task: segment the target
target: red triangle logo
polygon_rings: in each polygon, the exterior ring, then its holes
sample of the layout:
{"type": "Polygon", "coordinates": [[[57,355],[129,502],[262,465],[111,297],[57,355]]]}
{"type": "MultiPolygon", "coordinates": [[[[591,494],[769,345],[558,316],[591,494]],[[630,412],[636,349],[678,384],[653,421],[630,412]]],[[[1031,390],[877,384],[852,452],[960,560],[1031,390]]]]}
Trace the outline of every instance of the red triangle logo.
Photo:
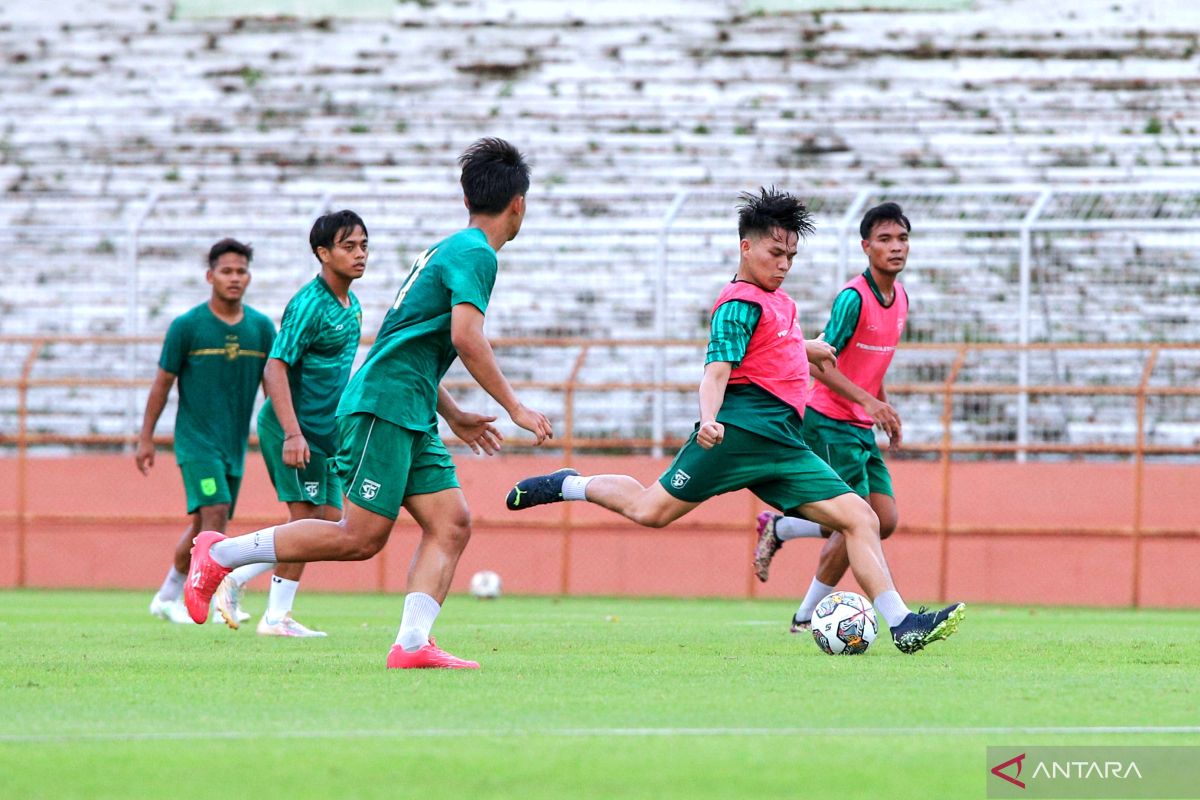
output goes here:
{"type": "Polygon", "coordinates": [[[1022,768],[1022,762],[1027,754],[1023,753],[994,767],[990,770],[992,774],[1017,786],[1023,789],[1026,788],[1026,784],[1018,779],[1022,768]],[[1016,777],[1002,773],[1004,769],[1016,764],[1016,777]]]}

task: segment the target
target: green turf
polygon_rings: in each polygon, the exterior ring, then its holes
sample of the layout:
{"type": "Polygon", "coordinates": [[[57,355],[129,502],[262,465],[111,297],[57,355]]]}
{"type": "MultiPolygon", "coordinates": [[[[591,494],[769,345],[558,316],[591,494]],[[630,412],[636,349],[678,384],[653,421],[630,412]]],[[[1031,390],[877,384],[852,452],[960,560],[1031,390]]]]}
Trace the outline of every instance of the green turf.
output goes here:
{"type": "MultiPolygon", "coordinates": [[[[146,593],[0,591],[0,797],[213,797],[616,798],[983,797],[986,745],[1200,743],[1200,733],[1016,732],[1013,728],[1198,725],[1200,614],[972,607],[959,634],[915,656],[902,656],[883,638],[862,658],[828,658],[805,636],[790,636],[784,626],[793,606],[780,602],[510,598],[491,603],[452,597],[434,631],[448,651],[482,661],[483,671],[389,672],[382,667],[402,605],[398,596],[300,596],[298,617],[331,633],[327,640],[275,640],[217,627],[173,627],[148,617],[146,593]]],[[[260,610],[264,597],[256,593],[247,605],[260,610]]]]}

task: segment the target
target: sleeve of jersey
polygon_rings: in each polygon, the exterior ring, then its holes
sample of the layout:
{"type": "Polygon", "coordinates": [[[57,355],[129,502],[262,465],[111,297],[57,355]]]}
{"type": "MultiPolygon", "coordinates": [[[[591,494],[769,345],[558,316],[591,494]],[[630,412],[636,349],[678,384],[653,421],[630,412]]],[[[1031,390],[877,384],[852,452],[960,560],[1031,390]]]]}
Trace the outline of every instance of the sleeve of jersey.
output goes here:
{"type": "Polygon", "coordinates": [[[758,305],[740,300],[731,300],[718,306],[713,315],[710,328],[710,338],[706,356],[705,364],[717,361],[731,363],[734,368],[738,367],[745,355],[750,340],[761,316],[761,310],[758,305]]]}
{"type": "Polygon", "coordinates": [[[269,358],[277,359],[291,366],[299,361],[314,339],[318,321],[313,313],[313,304],[312,300],[293,299],[286,308],[278,332],[274,337],[270,350],[269,358]]]}
{"type": "Polygon", "coordinates": [[[853,335],[857,326],[863,301],[855,289],[843,289],[835,299],[828,323],[824,330],[824,340],[840,353],[853,335]]]}
{"type": "Polygon", "coordinates": [[[443,282],[450,294],[451,306],[467,303],[477,307],[482,314],[486,312],[497,274],[497,260],[494,252],[490,248],[478,247],[464,251],[456,261],[445,265],[441,273],[443,282]]]}
{"type": "Polygon", "coordinates": [[[188,349],[187,338],[181,318],[177,318],[170,325],[165,338],[159,360],[159,367],[165,371],[175,375],[179,374],[185,361],[188,349]]]}

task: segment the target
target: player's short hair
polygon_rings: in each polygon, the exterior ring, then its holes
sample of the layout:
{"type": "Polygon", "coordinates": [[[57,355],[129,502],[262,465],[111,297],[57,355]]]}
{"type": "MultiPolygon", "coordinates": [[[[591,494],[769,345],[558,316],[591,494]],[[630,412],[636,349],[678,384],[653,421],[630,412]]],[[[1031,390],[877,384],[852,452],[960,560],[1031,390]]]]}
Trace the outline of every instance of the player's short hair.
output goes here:
{"type": "Polygon", "coordinates": [[[474,214],[497,214],[503,211],[514,198],[527,194],[530,184],[530,168],[523,156],[515,146],[500,138],[487,137],[478,140],[468,147],[457,160],[462,169],[461,183],[469,211],[474,214]]]}
{"type": "Polygon", "coordinates": [[[248,263],[253,259],[253,248],[249,245],[232,238],[224,238],[214,244],[210,249],[207,260],[208,268],[214,269],[220,257],[228,253],[235,253],[244,256],[248,263]]]}
{"type": "Polygon", "coordinates": [[[331,250],[335,244],[350,235],[356,227],[361,227],[365,235],[369,235],[366,225],[357,213],[348,209],[324,214],[315,221],[310,231],[310,246],[315,257],[320,246],[331,250]]]}
{"type": "Polygon", "coordinates": [[[862,241],[869,239],[874,227],[881,222],[895,222],[902,225],[907,231],[911,232],[911,225],[909,220],[904,214],[900,205],[894,202],[885,202],[868,210],[860,223],[860,233],[862,241]]]}
{"type": "Polygon", "coordinates": [[[750,236],[769,235],[773,229],[780,229],[805,237],[813,232],[815,228],[811,215],[803,202],[789,193],[778,190],[773,186],[769,189],[760,187],[759,193],[744,192],[739,195],[740,201],[738,208],[738,227],[739,237],[744,239],[750,236]]]}

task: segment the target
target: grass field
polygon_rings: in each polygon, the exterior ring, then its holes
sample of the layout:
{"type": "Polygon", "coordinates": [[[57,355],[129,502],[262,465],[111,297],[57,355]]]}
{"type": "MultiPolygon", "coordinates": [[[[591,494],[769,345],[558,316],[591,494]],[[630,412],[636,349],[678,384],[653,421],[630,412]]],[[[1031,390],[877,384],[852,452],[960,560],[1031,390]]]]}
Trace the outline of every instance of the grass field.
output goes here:
{"type": "MultiPolygon", "coordinates": [[[[387,672],[382,666],[402,608],[399,596],[301,595],[297,616],[331,633],[325,640],[262,640],[250,630],[170,626],[146,615],[149,593],[0,591],[0,798],[81,797],[764,798],[983,798],[987,745],[1116,744],[1200,744],[1200,615],[1193,613],[971,607],[960,634],[915,656],[903,656],[883,638],[862,658],[828,658],[805,636],[789,636],[784,625],[793,606],[776,602],[514,598],[491,602],[452,597],[434,630],[443,647],[482,662],[481,672],[387,672]]],[[[261,611],[264,595],[254,594],[246,605],[261,611]]]]}

